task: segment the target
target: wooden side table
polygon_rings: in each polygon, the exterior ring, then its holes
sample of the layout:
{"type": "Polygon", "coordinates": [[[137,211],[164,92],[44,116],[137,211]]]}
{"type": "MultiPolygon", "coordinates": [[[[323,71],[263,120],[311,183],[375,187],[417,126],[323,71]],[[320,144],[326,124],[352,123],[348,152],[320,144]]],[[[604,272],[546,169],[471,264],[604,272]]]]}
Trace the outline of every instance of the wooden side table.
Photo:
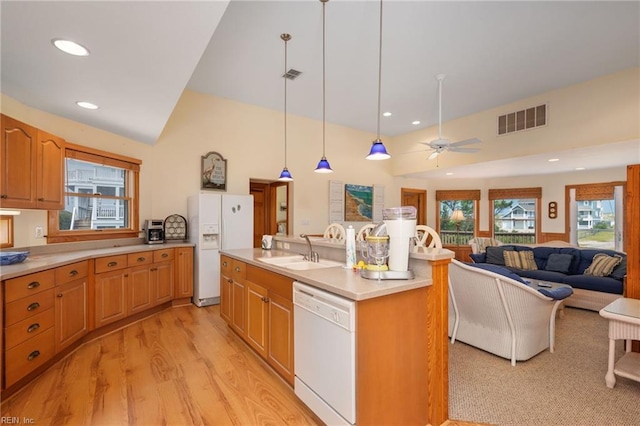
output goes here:
{"type": "Polygon", "coordinates": [[[619,298],[603,308],[599,312],[601,316],[609,320],[609,347],[608,370],[605,376],[606,387],[613,388],[616,382],[615,374],[616,375],[640,382],[640,353],[631,352],[631,340],[640,340],[640,300],[627,298],[619,298]],[[627,341],[625,354],[615,363],[615,340],[626,339],[627,341]]]}

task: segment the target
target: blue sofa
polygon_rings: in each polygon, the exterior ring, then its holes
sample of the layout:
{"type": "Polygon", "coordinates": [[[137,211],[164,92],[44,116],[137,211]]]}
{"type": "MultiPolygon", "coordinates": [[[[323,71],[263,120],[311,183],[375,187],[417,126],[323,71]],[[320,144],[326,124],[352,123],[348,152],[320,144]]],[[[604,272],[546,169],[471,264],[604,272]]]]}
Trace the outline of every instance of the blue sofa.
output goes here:
{"type": "Polygon", "coordinates": [[[627,265],[627,257],[625,253],[611,250],[567,247],[549,247],[545,246],[535,247],[515,245],[504,245],[496,247],[487,247],[486,253],[471,254],[470,256],[474,263],[484,263],[497,265],[507,268],[522,278],[562,283],[571,285],[574,290],[574,295],[566,300],[566,305],[598,311],[612,301],[624,295],[625,291],[625,280],[627,265]],[[609,275],[603,277],[583,274],[591,264],[595,255],[601,253],[611,256],[618,255],[623,259],[609,275]],[[528,250],[533,252],[533,256],[537,269],[527,270],[505,266],[504,250],[520,252],[528,250]]]}

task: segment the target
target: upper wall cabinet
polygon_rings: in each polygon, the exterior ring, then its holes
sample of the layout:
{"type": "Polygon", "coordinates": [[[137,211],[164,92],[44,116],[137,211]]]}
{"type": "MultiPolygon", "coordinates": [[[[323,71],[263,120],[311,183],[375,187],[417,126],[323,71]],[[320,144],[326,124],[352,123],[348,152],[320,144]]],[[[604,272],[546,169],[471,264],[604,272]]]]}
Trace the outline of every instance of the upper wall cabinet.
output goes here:
{"type": "Polygon", "coordinates": [[[0,176],[0,206],[7,208],[20,208],[54,210],[64,209],[63,187],[64,153],[64,140],[4,115],[0,115],[2,136],[0,143],[1,151],[0,176]]]}

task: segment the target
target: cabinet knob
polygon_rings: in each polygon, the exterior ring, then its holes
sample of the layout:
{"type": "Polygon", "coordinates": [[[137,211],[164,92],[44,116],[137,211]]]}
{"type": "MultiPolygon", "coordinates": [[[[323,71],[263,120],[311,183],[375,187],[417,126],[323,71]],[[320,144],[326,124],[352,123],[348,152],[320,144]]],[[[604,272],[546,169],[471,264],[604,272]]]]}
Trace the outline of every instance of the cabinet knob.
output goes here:
{"type": "Polygon", "coordinates": [[[32,282],[27,285],[27,288],[30,289],[34,289],[40,286],[40,283],[36,281],[37,282],[32,282]]]}
{"type": "Polygon", "coordinates": [[[109,267],[113,267],[117,265],[118,263],[114,261],[110,262],[106,265],[109,267]]]}
{"type": "Polygon", "coordinates": [[[27,311],[31,311],[40,307],[40,304],[38,302],[34,302],[27,307],[27,311]]]}
{"type": "Polygon", "coordinates": [[[3,195],[0,195],[0,198],[5,199],[9,197],[5,194],[1,194],[3,195]]]}
{"type": "Polygon", "coordinates": [[[39,200],[37,201],[41,201],[42,202],[46,200],[42,197],[37,199],[39,200]]]}
{"type": "Polygon", "coordinates": [[[236,272],[240,272],[241,270],[241,268],[237,266],[235,269],[236,272]]]}
{"type": "Polygon", "coordinates": [[[225,260],[223,263],[224,268],[225,267],[229,266],[228,265],[228,264],[225,260]]]}
{"type": "Polygon", "coordinates": [[[262,297],[262,301],[266,303],[270,302],[269,301],[269,298],[267,297],[262,297]]]}
{"type": "Polygon", "coordinates": [[[35,350],[28,355],[27,360],[29,361],[33,360],[39,356],[40,354],[41,353],[37,350],[35,350]]]}
{"type": "Polygon", "coordinates": [[[165,258],[169,256],[168,253],[164,253],[160,256],[163,258],[165,258]]]}
{"type": "Polygon", "coordinates": [[[78,271],[77,270],[73,270],[69,272],[69,276],[74,276],[78,274],[78,271]]]}
{"type": "Polygon", "coordinates": [[[58,298],[62,298],[63,296],[63,294],[62,293],[58,293],[57,296],[58,298]]]}
{"type": "Polygon", "coordinates": [[[227,278],[227,282],[230,284],[234,283],[233,282],[233,280],[229,278],[228,280],[227,278]]]}
{"type": "Polygon", "coordinates": [[[27,328],[27,333],[31,333],[35,331],[40,328],[40,324],[39,323],[35,323],[31,325],[27,328]]]}

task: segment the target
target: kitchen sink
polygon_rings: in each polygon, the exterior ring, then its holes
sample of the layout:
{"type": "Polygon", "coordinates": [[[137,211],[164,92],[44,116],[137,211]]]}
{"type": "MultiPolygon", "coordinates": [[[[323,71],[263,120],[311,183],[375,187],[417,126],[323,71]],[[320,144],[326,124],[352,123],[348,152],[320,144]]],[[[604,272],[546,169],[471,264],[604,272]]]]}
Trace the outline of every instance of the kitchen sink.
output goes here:
{"type": "Polygon", "coordinates": [[[321,260],[318,262],[313,262],[306,260],[300,255],[294,256],[268,257],[256,258],[258,260],[268,264],[292,270],[307,270],[342,266],[342,263],[328,260],[321,260]]]}

